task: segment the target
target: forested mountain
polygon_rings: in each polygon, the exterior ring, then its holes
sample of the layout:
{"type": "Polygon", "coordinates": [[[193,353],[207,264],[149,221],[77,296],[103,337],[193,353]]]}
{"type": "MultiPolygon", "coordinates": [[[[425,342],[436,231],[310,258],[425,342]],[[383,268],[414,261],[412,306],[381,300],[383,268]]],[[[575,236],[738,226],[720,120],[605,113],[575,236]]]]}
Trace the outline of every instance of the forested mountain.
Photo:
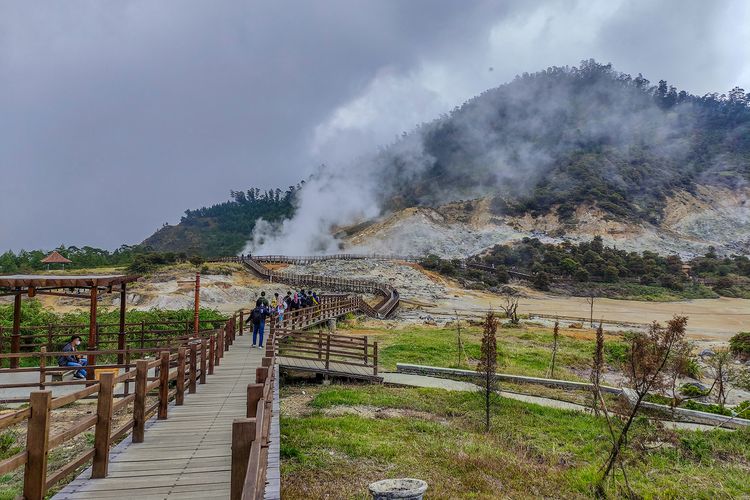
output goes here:
{"type": "MultiPolygon", "coordinates": [[[[360,162],[354,180],[372,187],[384,214],[408,207],[438,207],[454,201],[490,197],[493,216],[507,216],[556,214],[561,222],[571,221],[578,207],[597,208],[608,219],[635,224],[652,224],[656,231],[663,231],[667,198],[677,193],[695,193],[701,186],[736,189],[748,186],[750,179],[750,95],[738,87],[725,94],[692,95],[661,80],[654,86],[640,74],[636,77],[615,71],[611,66],[588,60],[575,67],[552,67],[537,73],[520,75],[509,83],[487,91],[433,121],[422,125],[360,162]]],[[[196,253],[209,256],[239,253],[249,238],[259,217],[273,224],[293,215],[298,185],[286,191],[231,191],[231,201],[187,212],[178,226],[165,226],[143,243],[157,250],[196,253]]],[[[735,226],[731,209],[724,219],[730,228],[735,226]]],[[[735,204],[744,210],[742,199],[735,204]]],[[[355,225],[364,221],[344,221],[355,225]]]]}
{"type": "Polygon", "coordinates": [[[144,241],[142,246],[158,251],[184,252],[190,255],[200,255],[204,257],[235,255],[242,250],[254,228],[257,220],[261,218],[269,222],[277,222],[292,216],[294,212],[294,200],[297,192],[305,184],[302,182],[296,186],[290,186],[285,192],[280,189],[263,191],[257,188],[252,188],[245,191],[230,191],[231,200],[195,210],[187,210],[178,225],[166,225],[144,241]]]}
{"type": "Polygon", "coordinates": [[[700,97],[676,89],[663,80],[654,85],[640,75],[633,77],[591,60],[576,67],[555,67],[533,74],[523,74],[510,83],[484,92],[441,118],[420,127],[380,153],[378,162],[385,173],[380,192],[384,205],[391,207],[432,205],[489,194],[494,196],[494,210],[499,214],[545,213],[558,205],[560,216],[570,215],[577,205],[587,201],[618,217],[658,222],[666,195],[677,189],[691,190],[698,184],[738,185],[750,180],[750,95],[736,87],[726,95],[710,94],[700,97]]]}

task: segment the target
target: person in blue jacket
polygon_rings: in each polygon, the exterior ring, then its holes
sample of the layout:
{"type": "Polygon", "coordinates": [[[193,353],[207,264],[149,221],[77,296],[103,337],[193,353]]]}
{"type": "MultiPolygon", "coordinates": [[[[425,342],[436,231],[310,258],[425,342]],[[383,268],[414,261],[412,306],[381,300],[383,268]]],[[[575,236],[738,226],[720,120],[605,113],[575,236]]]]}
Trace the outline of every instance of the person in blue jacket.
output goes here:
{"type": "MultiPolygon", "coordinates": [[[[63,352],[69,353],[69,354],[58,357],[58,366],[82,367],[87,365],[87,359],[81,357],[75,354],[77,346],[81,343],[81,337],[77,335],[73,335],[70,340],[62,349],[63,352]]],[[[79,379],[85,379],[87,374],[85,369],[81,368],[74,373],[74,378],[79,379]]]]}

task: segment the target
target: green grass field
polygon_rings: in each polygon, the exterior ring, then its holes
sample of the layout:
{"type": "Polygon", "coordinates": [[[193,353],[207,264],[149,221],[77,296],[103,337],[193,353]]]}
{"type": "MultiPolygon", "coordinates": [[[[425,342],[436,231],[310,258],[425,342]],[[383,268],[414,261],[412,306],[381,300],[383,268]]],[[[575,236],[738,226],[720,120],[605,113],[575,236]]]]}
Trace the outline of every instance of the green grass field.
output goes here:
{"type": "MultiPolygon", "coordinates": [[[[481,329],[475,326],[462,326],[461,336],[465,352],[459,364],[457,335],[455,327],[431,327],[410,325],[399,329],[369,329],[368,335],[379,344],[379,361],[382,371],[394,371],[397,363],[406,363],[455,368],[473,369],[480,355],[481,329]]],[[[551,362],[552,329],[530,326],[520,326],[512,328],[500,328],[497,333],[499,370],[505,373],[532,376],[548,376],[551,362]]],[[[590,366],[594,348],[593,333],[587,330],[577,330],[561,329],[556,361],[555,378],[581,380],[576,370],[585,370],[590,366]]],[[[623,357],[625,344],[617,338],[608,336],[605,344],[608,363],[614,363],[623,357]]]]}
{"type": "MultiPolygon", "coordinates": [[[[584,498],[593,496],[592,488],[608,450],[608,435],[603,418],[500,398],[494,403],[491,432],[485,433],[482,426],[482,399],[476,394],[428,389],[389,388],[378,386],[336,386],[312,388],[307,385],[304,408],[289,403],[303,391],[298,387],[286,387],[282,401],[282,493],[284,498],[367,498],[367,483],[387,477],[419,477],[429,482],[428,498],[584,498]]],[[[628,476],[633,489],[644,498],[737,498],[750,496],[750,430],[732,432],[660,431],[642,419],[632,433],[644,437],[645,451],[639,456],[628,452],[628,476]]],[[[612,498],[625,495],[619,486],[609,485],[608,493],[612,498]]]]}

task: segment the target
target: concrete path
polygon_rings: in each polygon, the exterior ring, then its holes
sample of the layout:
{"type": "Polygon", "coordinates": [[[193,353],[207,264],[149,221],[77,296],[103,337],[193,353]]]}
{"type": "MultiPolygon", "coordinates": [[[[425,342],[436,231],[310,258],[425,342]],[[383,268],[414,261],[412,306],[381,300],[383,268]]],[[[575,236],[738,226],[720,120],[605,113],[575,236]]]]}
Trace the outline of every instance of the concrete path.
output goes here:
{"type": "MultiPolygon", "coordinates": [[[[435,388],[457,391],[477,391],[481,388],[476,384],[448,379],[418,375],[395,373],[382,373],[385,384],[416,387],[435,388]]],[[[560,400],[503,391],[499,391],[500,395],[506,398],[553,408],[591,413],[591,409],[587,406],[560,400]]],[[[681,422],[663,421],[664,425],[670,428],[692,430],[709,430],[714,428],[713,426],[700,424],[681,422]]]]}
{"type": "Polygon", "coordinates": [[[184,406],[169,406],[168,420],[151,420],[146,430],[144,443],[134,444],[129,437],[111,451],[108,478],[90,480],[90,468],[52,498],[57,499],[133,499],[144,500],[174,498],[187,499],[229,499],[231,459],[231,429],[233,419],[246,417],[246,385],[255,381],[255,368],[260,365],[264,349],[250,349],[251,335],[238,337],[213,374],[207,377],[206,385],[197,385],[197,394],[186,394],[184,406]]]}

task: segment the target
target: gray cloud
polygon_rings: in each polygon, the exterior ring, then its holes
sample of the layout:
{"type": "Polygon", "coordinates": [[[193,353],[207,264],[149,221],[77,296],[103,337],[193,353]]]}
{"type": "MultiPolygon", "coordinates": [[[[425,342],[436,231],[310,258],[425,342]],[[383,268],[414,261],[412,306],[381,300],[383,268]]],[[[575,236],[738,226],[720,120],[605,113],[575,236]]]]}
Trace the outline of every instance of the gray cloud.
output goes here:
{"type": "MultiPolygon", "coordinates": [[[[651,80],[663,79],[694,92],[723,91],[750,78],[750,8],[743,2],[609,2],[375,1],[277,2],[127,1],[28,2],[0,0],[0,249],[50,247],[63,243],[112,247],[140,241],[164,221],[176,222],[184,209],[226,200],[229,189],[286,186],[311,173],[318,163],[342,164],[392,140],[395,135],[452,108],[473,95],[521,73],[594,57],[627,72],[642,72],[651,80]]],[[[345,213],[357,213],[357,207],[346,205],[345,213]]]]}

